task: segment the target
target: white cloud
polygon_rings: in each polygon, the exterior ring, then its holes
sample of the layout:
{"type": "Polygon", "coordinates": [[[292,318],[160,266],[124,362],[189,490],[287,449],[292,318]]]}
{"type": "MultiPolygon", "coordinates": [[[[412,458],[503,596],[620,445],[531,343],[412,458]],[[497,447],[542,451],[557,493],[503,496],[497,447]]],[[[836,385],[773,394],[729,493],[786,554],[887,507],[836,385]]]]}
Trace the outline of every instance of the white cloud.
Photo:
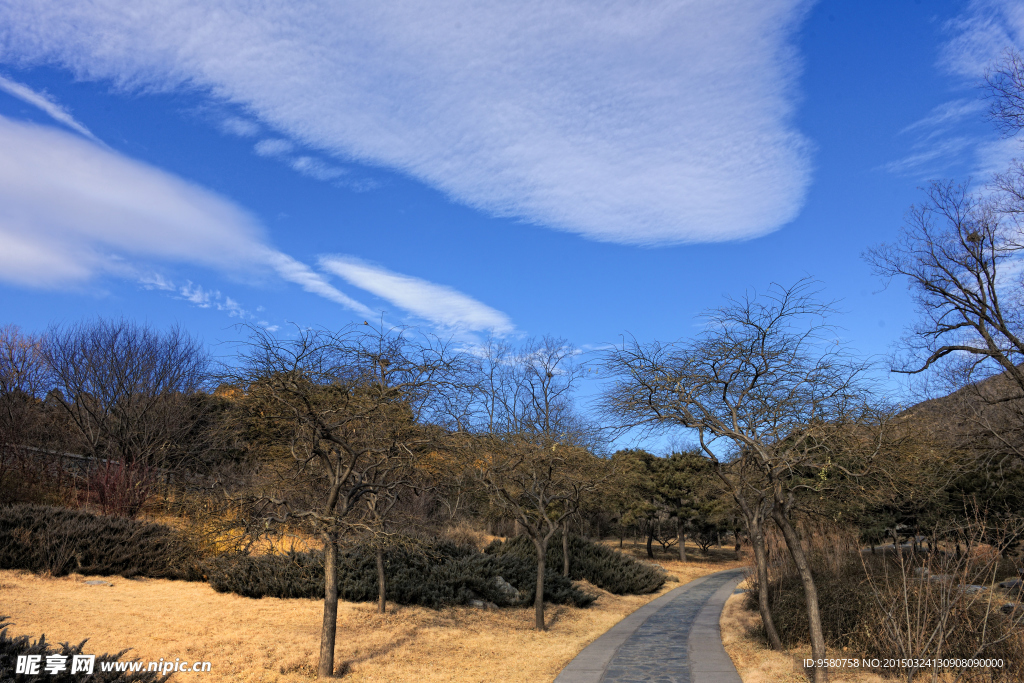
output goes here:
{"type": "Polygon", "coordinates": [[[177,293],[185,300],[200,308],[210,308],[228,313],[229,317],[237,317],[243,319],[252,316],[229,296],[224,295],[218,290],[209,290],[188,280],[185,285],[179,288],[177,293]]]}
{"type": "Polygon", "coordinates": [[[290,141],[277,138],[275,139],[265,139],[258,142],[254,145],[254,150],[259,156],[272,157],[278,157],[289,153],[294,149],[294,145],[290,141]]]}
{"type": "Polygon", "coordinates": [[[1024,4],[1008,0],[973,0],[963,13],[947,24],[948,39],[941,48],[938,66],[973,91],[974,98],[952,100],[935,107],[928,115],[904,128],[900,133],[911,133],[916,136],[909,154],[884,166],[890,172],[915,175],[923,179],[931,179],[948,174],[969,175],[982,184],[994,174],[1004,171],[1013,159],[1021,155],[1021,138],[999,138],[993,127],[981,127],[988,104],[979,88],[989,71],[1002,60],[1008,48],[1024,49],[1024,4]]]}
{"type": "Polygon", "coordinates": [[[220,121],[219,126],[225,132],[240,137],[252,137],[257,135],[261,130],[259,125],[251,121],[237,117],[229,116],[220,121]]]}
{"type": "Polygon", "coordinates": [[[162,275],[154,272],[140,276],[138,279],[140,284],[145,288],[151,290],[155,289],[165,291],[176,291],[177,289],[173,282],[166,278],[162,275]]]}
{"type": "Polygon", "coordinates": [[[978,175],[986,179],[995,174],[1005,173],[1015,159],[1021,158],[1022,152],[1022,143],[1024,143],[1024,135],[1019,135],[1015,137],[1005,137],[987,141],[979,144],[976,151],[978,175]]]}
{"type": "Polygon", "coordinates": [[[407,172],[464,203],[496,215],[514,217],[608,241],[643,244],[725,240],[751,237],[772,231],[795,217],[803,204],[810,175],[807,141],[792,127],[799,62],[791,41],[810,3],[806,0],[654,1],[647,3],[525,0],[513,3],[480,3],[469,0],[381,3],[289,2],[278,0],[244,6],[224,0],[151,0],[125,11],[122,0],[9,0],[0,6],[0,60],[65,65],[82,79],[109,79],[126,88],[160,89],[194,88],[234,105],[297,142],[345,158],[407,172]]]}
{"type": "Polygon", "coordinates": [[[187,301],[201,308],[209,308],[211,300],[214,296],[219,296],[219,292],[214,293],[208,290],[204,290],[201,286],[195,285],[190,281],[180,288],[180,295],[187,301]]]}
{"type": "Polygon", "coordinates": [[[293,169],[303,174],[318,180],[326,181],[336,179],[348,174],[346,170],[326,163],[320,160],[307,156],[300,156],[290,161],[290,165],[293,169]]]}
{"type": "MultiPolygon", "coordinates": [[[[226,273],[243,273],[270,268],[285,280],[364,315],[369,309],[336,289],[306,265],[264,243],[262,228],[252,216],[224,198],[170,174],[54,128],[0,119],[0,279],[20,285],[46,288],[84,282],[103,272],[127,273],[133,270],[131,263],[146,259],[202,265],[226,273]]],[[[132,274],[145,286],[167,290],[174,285],[160,276],[132,274]]],[[[185,298],[202,297],[200,291],[180,292],[185,298]]],[[[224,311],[238,304],[223,301],[224,311]]]]}
{"type": "Polygon", "coordinates": [[[343,278],[351,284],[371,293],[416,316],[443,327],[473,331],[490,330],[497,334],[510,333],[514,328],[509,318],[503,313],[451,288],[414,277],[398,274],[348,256],[324,256],[319,261],[322,268],[343,278]]]}
{"type": "Polygon", "coordinates": [[[936,107],[925,117],[907,126],[899,132],[903,134],[923,130],[929,135],[934,135],[937,129],[941,130],[948,126],[959,122],[966,118],[977,116],[985,107],[985,103],[981,100],[956,99],[942,104],[936,107]]]}
{"type": "Polygon", "coordinates": [[[914,144],[911,153],[897,160],[885,164],[883,168],[891,173],[903,175],[915,175],[928,178],[943,174],[951,165],[961,160],[964,150],[969,150],[977,144],[976,140],[962,136],[934,139],[931,135],[927,135],[914,144]]]}
{"type": "Polygon", "coordinates": [[[1020,49],[1024,46],[1024,5],[1014,0],[973,0],[962,15],[950,23],[948,28],[953,35],[943,48],[940,64],[951,71],[966,77],[973,82],[982,77],[995,61],[1000,60],[1006,49],[1012,47],[1020,49]]]}
{"type": "Polygon", "coordinates": [[[40,109],[56,121],[95,141],[100,142],[92,132],[73,117],[67,109],[56,102],[44,93],[35,91],[23,84],[14,81],[0,75],[0,89],[17,98],[40,109]]]}
{"type": "Polygon", "coordinates": [[[330,181],[348,175],[348,171],[307,155],[291,156],[295,148],[294,144],[288,140],[277,138],[271,138],[259,141],[254,146],[254,152],[260,156],[274,158],[282,160],[295,171],[317,180],[330,181]]]}
{"type": "Polygon", "coordinates": [[[320,275],[311,270],[307,265],[279,252],[266,253],[267,260],[282,278],[299,285],[306,291],[336,302],[356,312],[366,315],[374,315],[373,311],[365,306],[342,293],[331,285],[320,275]]]}

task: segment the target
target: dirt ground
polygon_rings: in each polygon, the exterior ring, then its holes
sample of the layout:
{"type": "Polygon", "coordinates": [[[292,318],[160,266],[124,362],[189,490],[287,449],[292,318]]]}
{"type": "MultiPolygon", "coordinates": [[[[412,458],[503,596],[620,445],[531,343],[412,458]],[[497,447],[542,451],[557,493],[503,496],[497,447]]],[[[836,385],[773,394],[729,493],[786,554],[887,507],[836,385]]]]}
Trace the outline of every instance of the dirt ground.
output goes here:
{"type": "MultiPolygon", "coordinates": [[[[257,600],[215,592],[208,584],[113,577],[43,577],[22,571],[0,570],[0,614],[11,617],[11,635],[46,635],[48,642],[79,642],[87,638],[86,655],[131,649],[128,655],[146,662],[160,660],[211,661],[211,673],[176,673],[171,681],[240,681],[248,683],[307,681],[314,677],[323,604],[314,600],[265,598],[257,600]],[[97,578],[114,585],[89,585],[86,580],[97,578]]],[[[732,550],[713,549],[706,559],[693,550],[686,564],[659,554],[657,560],[679,582],[668,582],[658,593],[642,596],[616,596],[584,583],[584,589],[600,596],[590,608],[547,607],[548,632],[533,631],[533,607],[490,611],[463,607],[439,610],[389,605],[388,614],[379,615],[371,603],[340,603],[336,661],[351,682],[406,681],[438,682],[443,681],[551,681],[577,653],[629,613],[667,591],[699,576],[740,565],[732,559],[732,550]]],[[[643,559],[644,549],[627,543],[623,550],[643,559]]]]}

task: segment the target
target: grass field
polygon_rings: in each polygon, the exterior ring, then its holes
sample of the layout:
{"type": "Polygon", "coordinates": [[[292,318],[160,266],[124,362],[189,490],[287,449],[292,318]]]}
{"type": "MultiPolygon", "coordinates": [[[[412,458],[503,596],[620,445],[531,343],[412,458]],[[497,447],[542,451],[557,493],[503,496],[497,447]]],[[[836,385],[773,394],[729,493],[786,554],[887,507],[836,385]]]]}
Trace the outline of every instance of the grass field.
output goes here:
{"type": "MultiPolygon", "coordinates": [[[[252,599],[217,593],[207,584],[103,577],[111,585],[90,585],[78,574],[57,579],[10,570],[0,572],[0,613],[12,618],[11,634],[36,636],[45,633],[48,641],[77,643],[87,638],[86,655],[132,648],[129,655],[145,662],[159,660],[211,661],[213,671],[205,674],[177,673],[172,680],[271,682],[308,681],[314,676],[323,603],[314,600],[252,599]]],[[[741,565],[732,559],[733,551],[714,549],[703,559],[694,549],[687,564],[658,554],[657,562],[680,581],[667,583],[658,593],[642,596],[616,596],[584,583],[584,588],[600,597],[587,609],[547,606],[548,632],[533,631],[533,607],[489,611],[463,607],[439,610],[389,605],[388,613],[380,616],[370,603],[340,603],[336,661],[345,671],[347,682],[401,681],[530,681],[551,681],[577,653],[629,613],[667,591],[702,575],[741,565]]],[[[644,548],[627,544],[624,550],[643,559],[644,548]]]]}

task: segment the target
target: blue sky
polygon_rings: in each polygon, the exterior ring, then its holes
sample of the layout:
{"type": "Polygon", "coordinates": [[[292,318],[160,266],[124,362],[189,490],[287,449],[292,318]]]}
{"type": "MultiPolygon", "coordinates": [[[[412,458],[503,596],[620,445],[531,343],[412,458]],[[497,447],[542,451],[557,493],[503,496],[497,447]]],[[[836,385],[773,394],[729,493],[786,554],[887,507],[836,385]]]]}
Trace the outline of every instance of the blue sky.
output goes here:
{"type": "Polygon", "coordinates": [[[243,321],[285,331],[291,323],[333,327],[374,317],[472,339],[554,334],[587,349],[615,342],[624,334],[667,342],[697,332],[696,314],[727,296],[814,276],[847,313],[837,319],[852,346],[866,354],[884,354],[914,313],[902,282],[884,288],[860,257],[864,249],[894,237],[904,214],[930,178],[983,177],[1018,153],[1017,141],[1000,140],[987,120],[979,83],[986,65],[1024,38],[1024,7],[1010,2],[799,2],[795,1],[424,3],[154,1],[140,4],[103,0],[9,0],[0,6],[0,321],[33,330],[82,317],[125,315],[163,327],[179,322],[211,344],[238,337],[231,325],[243,321]]]}

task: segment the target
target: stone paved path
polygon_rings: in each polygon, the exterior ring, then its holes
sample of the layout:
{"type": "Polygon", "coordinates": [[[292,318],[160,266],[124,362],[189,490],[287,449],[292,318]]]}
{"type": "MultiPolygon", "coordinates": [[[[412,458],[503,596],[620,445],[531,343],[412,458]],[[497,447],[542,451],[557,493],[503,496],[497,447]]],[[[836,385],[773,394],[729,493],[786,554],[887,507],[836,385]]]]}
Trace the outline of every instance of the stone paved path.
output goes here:
{"type": "Polygon", "coordinates": [[[722,645],[718,622],[725,601],[743,576],[743,569],[720,572],[700,578],[672,591],[634,612],[578,655],[556,679],[556,683],[740,683],[740,679],[722,645]]]}

